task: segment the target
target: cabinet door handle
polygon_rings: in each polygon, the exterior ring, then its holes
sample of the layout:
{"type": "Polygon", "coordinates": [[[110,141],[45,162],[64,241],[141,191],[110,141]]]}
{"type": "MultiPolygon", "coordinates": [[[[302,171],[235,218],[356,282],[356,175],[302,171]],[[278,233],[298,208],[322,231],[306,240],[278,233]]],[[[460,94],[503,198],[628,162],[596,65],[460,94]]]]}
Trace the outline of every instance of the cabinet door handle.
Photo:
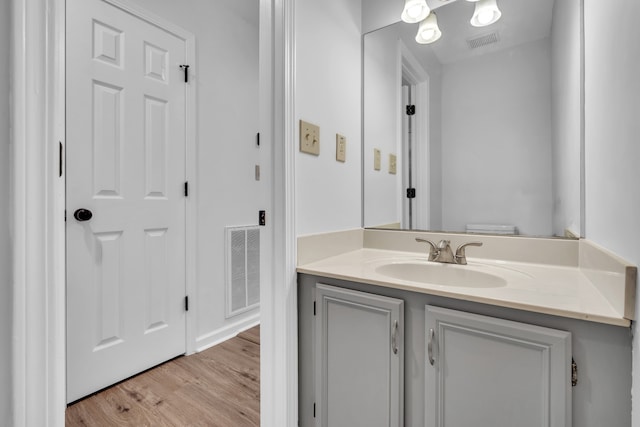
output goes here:
{"type": "Polygon", "coordinates": [[[399,323],[398,325],[398,320],[395,320],[394,322],[392,334],[392,349],[394,354],[397,354],[398,352],[397,338],[399,323]]]}
{"type": "Polygon", "coordinates": [[[430,328],[427,348],[428,352],[428,357],[429,363],[433,366],[435,361],[433,357],[433,342],[435,334],[434,329],[430,328]]]}

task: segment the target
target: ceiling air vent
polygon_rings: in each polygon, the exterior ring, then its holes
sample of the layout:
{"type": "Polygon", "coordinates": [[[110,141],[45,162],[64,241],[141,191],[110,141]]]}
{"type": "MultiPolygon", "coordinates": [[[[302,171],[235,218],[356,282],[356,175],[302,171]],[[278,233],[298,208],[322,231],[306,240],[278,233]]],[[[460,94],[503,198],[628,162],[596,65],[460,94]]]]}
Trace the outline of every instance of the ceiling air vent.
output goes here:
{"type": "Polygon", "coordinates": [[[467,43],[470,49],[474,49],[496,43],[499,41],[499,36],[497,32],[492,33],[488,34],[478,37],[471,39],[467,39],[467,43]]]}

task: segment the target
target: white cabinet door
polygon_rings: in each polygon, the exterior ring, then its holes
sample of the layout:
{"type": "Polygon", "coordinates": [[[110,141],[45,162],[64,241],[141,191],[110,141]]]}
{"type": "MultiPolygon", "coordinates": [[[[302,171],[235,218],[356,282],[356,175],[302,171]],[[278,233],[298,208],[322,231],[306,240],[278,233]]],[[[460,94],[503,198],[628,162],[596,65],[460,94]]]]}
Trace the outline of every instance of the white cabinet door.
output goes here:
{"type": "Polygon", "coordinates": [[[427,427],[571,427],[571,334],[567,332],[426,305],[426,408],[425,418],[427,427]]]}
{"type": "Polygon", "coordinates": [[[316,408],[316,424],[325,427],[391,427],[401,427],[403,423],[403,300],[319,284],[316,288],[315,354],[316,408]]]}

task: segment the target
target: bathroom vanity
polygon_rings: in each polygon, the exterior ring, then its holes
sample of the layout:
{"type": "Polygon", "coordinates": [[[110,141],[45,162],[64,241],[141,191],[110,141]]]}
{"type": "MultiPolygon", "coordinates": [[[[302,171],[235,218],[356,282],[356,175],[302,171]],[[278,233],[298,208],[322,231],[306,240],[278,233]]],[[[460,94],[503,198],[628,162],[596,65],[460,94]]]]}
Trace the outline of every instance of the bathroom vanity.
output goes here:
{"type": "Polygon", "coordinates": [[[300,237],[298,258],[299,352],[299,426],[569,426],[591,427],[631,425],[631,337],[629,327],[634,311],[636,268],[585,241],[365,230],[300,237]],[[483,248],[469,248],[467,266],[444,265],[427,261],[427,249],[415,242],[416,236],[432,240],[449,239],[456,245],[479,239],[483,248]]]}

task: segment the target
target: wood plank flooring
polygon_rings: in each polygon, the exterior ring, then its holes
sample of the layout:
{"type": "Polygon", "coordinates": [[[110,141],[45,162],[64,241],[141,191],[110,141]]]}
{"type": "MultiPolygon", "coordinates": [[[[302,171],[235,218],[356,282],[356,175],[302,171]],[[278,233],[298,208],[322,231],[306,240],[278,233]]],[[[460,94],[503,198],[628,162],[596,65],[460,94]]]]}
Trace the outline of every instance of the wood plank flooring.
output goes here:
{"type": "Polygon", "coordinates": [[[259,356],[260,352],[259,325],[232,339],[199,353],[186,357],[182,356],[106,389],[69,406],[66,412],[66,426],[186,426],[229,427],[260,426],[260,414],[259,356]]]}

